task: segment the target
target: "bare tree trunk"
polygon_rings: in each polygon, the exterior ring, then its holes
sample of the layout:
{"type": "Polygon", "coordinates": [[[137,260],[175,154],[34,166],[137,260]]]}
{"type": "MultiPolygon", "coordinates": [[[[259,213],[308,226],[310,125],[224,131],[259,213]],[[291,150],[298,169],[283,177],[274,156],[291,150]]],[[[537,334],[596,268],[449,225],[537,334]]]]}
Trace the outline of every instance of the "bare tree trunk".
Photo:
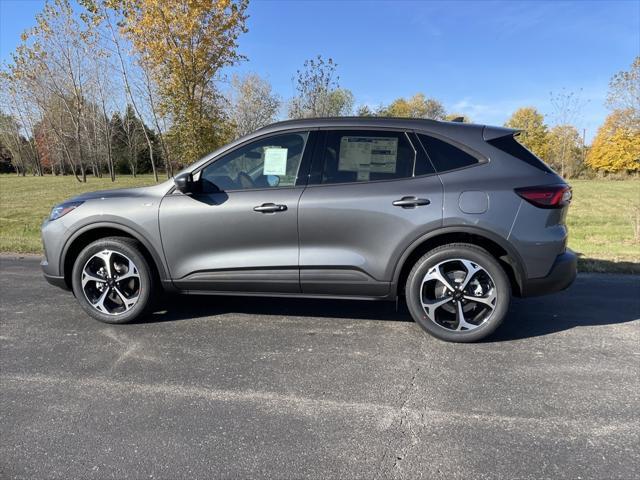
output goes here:
{"type": "Polygon", "coordinates": [[[80,117],[78,117],[75,127],[77,147],[78,156],[78,160],[80,167],[82,178],[82,182],[86,184],[86,175],[84,159],[82,145],[82,140],[80,130],[80,117]]]}
{"type": "Polygon", "coordinates": [[[107,149],[107,166],[110,177],[112,182],[116,181],[115,180],[115,171],[113,161],[113,156],[111,144],[112,137],[111,126],[110,121],[107,115],[105,101],[104,96],[102,91],[102,87],[100,87],[101,101],[102,110],[103,118],[105,122],[105,141],[107,149]]]}
{"type": "Polygon", "coordinates": [[[42,165],[40,159],[39,155],[35,149],[34,150],[34,156],[35,154],[34,163],[35,169],[37,173],[38,176],[44,176],[44,173],[42,165]]]}
{"type": "Polygon", "coordinates": [[[108,155],[108,166],[110,177],[112,182],[115,182],[115,169],[113,161],[113,157],[110,139],[107,143],[108,155]]]}
{"type": "Polygon", "coordinates": [[[167,177],[170,178],[173,176],[173,170],[170,155],[164,136],[163,132],[158,120],[157,111],[153,95],[150,76],[149,76],[146,65],[142,64],[140,66],[145,78],[145,87],[146,89],[150,107],[154,122],[155,127],[158,134],[164,157],[167,177]]]}
{"type": "Polygon", "coordinates": [[[113,29],[109,16],[107,14],[106,19],[112,34],[112,39],[116,47],[116,51],[120,62],[122,75],[126,90],[136,115],[142,123],[142,128],[149,150],[150,161],[155,181],[158,182],[158,178],[153,151],[153,146],[149,135],[144,125],[143,119],[131,90],[129,79],[118,39],[113,29]]]}
{"type": "Polygon", "coordinates": [[[71,157],[71,155],[66,145],[64,143],[62,144],[65,155],[67,159],[72,172],[74,175],[77,181],[81,183],[82,181],[78,176],[76,167],[71,157]]]}
{"type": "Polygon", "coordinates": [[[133,177],[136,178],[136,168],[135,163],[133,159],[133,156],[130,151],[129,158],[129,164],[131,172],[133,177]]]}

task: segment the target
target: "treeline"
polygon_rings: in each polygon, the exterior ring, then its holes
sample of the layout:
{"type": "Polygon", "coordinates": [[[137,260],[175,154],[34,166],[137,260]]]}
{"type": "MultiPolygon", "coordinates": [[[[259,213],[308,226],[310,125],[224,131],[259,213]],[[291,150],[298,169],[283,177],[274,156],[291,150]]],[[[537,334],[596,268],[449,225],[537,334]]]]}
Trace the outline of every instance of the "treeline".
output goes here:
{"type": "MultiPolygon", "coordinates": [[[[87,175],[148,174],[172,176],[174,171],[232,140],[283,117],[296,118],[351,115],[368,116],[388,116],[471,121],[466,115],[447,111],[441,102],[419,93],[409,98],[398,98],[386,106],[357,105],[353,93],[340,85],[335,61],[318,56],[308,60],[293,75],[295,95],[285,100],[276,94],[267,80],[254,73],[229,79],[224,75],[228,68],[246,60],[238,50],[237,40],[246,30],[247,0],[79,0],[76,8],[67,0],[49,0],[36,19],[36,26],[23,34],[21,43],[12,55],[12,62],[0,69],[0,172],[12,171],[20,175],[72,175],[84,182],[87,175]]],[[[584,132],[576,128],[584,104],[579,92],[561,92],[551,96],[552,111],[542,114],[533,107],[520,108],[505,125],[523,130],[519,140],[566,177],[640,172],[640,56],[629,69],[613,76],[607,103],[612,110],[590,147],[584,144],[584,132]]]]}
{"type": "Polygon", "coordinates": [[[237,37],[245,31],[247,0],[165,0],[79,0],[73,4],[68,0],[49,0],[36,18],[36,26],[23,34],[21,43],[12,54],[12,61],[1,69],[0,138],[4,158],[10,158],[12,168],[19,174],[74,174],[81,182],[90,174],[147,173],[172,175],[175,170],[223,144],[236,134],[229,113],[231,106],[219,87],[224,69],[242,60],[237,48],[237,37]]]}

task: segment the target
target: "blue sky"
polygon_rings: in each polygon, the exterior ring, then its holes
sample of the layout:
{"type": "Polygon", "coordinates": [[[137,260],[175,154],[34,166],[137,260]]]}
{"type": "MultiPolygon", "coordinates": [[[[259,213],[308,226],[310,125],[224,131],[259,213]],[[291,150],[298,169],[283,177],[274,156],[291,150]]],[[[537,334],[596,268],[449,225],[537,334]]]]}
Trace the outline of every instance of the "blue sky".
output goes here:
{"type": "MultiPolygon", "coordinates": [[[[518,106],[536,105],[553,123],[550,92],[582,89],[582,98],[588,102],[576,124],[586,130],[590,139],[607,114],[604,102],[610,77],[619,70],[628,69],[634,57],[640,54],[640,1],[538,1],[534,2],[464,1],[449,2],[421,1],[265,1],[253,0],[249,8],[248,33],[241,38],[240,50],[249,60],[228,72],[255,72],[269,79],[278,93],[286,98],[293,94],[292,76],[305,59],[321,54],[337,61],[341,85],[352,90],[358,104],[365,103],[374,106],[419,92],[440,99],[448,110],[469,114],[478,123],[502,124],[518,106]]],[[[20,33],[32,25],[35,13],[42,8],[41,0],[0,0],[0,59],[6,61],[18,42],[20,33]]]]}

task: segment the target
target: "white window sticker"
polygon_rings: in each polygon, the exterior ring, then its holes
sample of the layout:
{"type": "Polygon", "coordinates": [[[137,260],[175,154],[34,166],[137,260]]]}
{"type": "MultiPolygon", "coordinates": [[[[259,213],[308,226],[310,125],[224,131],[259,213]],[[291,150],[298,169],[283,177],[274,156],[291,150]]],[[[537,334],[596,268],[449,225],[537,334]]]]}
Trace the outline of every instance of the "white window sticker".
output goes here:
{"type": "Polygon", "coordinates": [[[338,171],[356,171],[354,172],[366,171],[368,177],[368,172],[387,173],[395,173],[396,169],[398,144],[398,139],[393,137],[383,137],[345,136],[341,138],[339,159],[338,166],[338,171]]]}
{"type": "Polygon", "coordinates": [[[285,176],[287,169],[288,148],[272,147],[267,147],[265,150],[263,170],[263,175],[268,175],[285,176]]]}

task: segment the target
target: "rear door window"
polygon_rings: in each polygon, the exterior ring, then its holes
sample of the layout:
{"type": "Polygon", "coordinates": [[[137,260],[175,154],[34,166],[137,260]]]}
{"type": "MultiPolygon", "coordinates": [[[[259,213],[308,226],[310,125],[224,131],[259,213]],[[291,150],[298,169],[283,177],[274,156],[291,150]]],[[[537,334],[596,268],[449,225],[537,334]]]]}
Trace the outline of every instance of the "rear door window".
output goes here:
{"type": "Polygon", "coordinates": [[[434,137],[423,134],[418,134],[419,139],[426,151],[437,172],[440,173],[470,166],[480,163],[481,159],[449,143],[434,137]]]}
{"type": "Polygon", "coordinates": [[[412,177],[414,172],[414,165],[416,158],[416,151],[404,132],[365,130],[335,130],[326,132],[324,147],[320,149],[318,157],[318,171],[319,183],[326,184],[363,182],[398,179],[412,177]]]}

